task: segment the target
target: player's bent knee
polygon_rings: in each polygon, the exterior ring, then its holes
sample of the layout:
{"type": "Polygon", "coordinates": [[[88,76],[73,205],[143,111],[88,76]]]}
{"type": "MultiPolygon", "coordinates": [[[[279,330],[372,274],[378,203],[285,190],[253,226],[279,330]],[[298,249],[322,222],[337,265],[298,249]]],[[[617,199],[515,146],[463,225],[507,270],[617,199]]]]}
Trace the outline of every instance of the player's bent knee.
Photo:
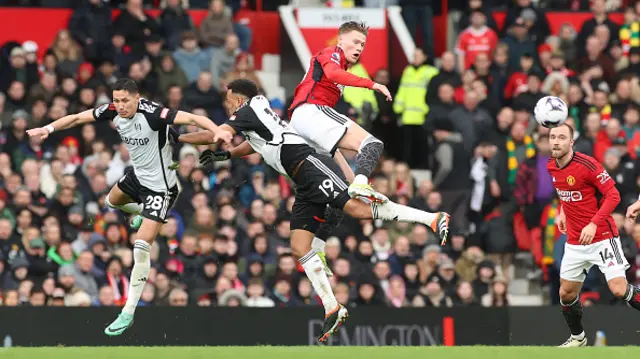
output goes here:
{"type": "Polygon", "coordinates": [[[579,291],[573,290],[573,288],[569,288],[563,287],[561,286],[559,293],[560,299],[563,304],[567,305],[573,303],[576,299],[578,297],[579,291]]]}

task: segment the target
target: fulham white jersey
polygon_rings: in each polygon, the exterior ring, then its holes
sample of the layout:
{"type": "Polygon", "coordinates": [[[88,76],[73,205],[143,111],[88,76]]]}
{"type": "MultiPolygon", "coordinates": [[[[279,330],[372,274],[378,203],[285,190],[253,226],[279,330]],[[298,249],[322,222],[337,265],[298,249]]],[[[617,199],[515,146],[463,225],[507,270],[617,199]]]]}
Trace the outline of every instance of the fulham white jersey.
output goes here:
{"type": "Polygon", "coordinates": [[[298,158],[305,158],[292,153],[282,154],[283,146],[292,145],[303,145],[304,149],[299,146],[295,148],[305,152],[314,152],[304,139],[287,123],[280,118],[270,107],[269,101],[263,96],[259,95],[254,97],[249,100],[231,116],[227,124],[237,132],[243,135],[254,150],[262,156],[267,164],[283,175],[288,176],[297,163],[298,158]]]}
{"type": "Polygon", "coordinates": [[[130,155],[136,177],[142,186],[156,192],[167,192],[177,184],[177,176],[175,171],[167,169],[172,163],[172,150],[168,139],[169,125],[173,123],[177,112],[145,99],[140,99],[137,113],[131,118],[123,118],[118,115],[113,104],[108,104],[95,108],[93,112],[94,118],[98,121],[112,121],[130,155]]]}

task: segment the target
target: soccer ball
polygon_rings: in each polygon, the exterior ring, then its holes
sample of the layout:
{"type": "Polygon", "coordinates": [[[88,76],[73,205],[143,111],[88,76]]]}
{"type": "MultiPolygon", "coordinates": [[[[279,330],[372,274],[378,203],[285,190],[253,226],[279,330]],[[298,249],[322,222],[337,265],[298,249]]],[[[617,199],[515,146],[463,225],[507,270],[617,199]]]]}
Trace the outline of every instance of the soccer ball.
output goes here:
{"type": "Polygon", "coordinates": [[[534,109],[534,116],[537,122],[542,126],[548,128],[554,128],[564,123],[568,116],[568,110],[567,106],[562,99],[554,96],[545,96],[538,101],[534,109]]]}

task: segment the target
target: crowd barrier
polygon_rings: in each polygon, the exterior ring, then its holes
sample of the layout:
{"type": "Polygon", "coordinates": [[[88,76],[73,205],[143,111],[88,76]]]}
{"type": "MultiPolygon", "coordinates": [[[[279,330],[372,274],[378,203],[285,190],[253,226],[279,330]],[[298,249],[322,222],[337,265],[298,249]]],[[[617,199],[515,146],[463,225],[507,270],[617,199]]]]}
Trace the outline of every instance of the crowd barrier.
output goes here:
{"type": "MultiPolygon", "coordinates": [[[[0,339],[10,337],[14,346],[236,346],[271,345],[286,346],[318,344],[316,340],[321,330],[323,313],[321,308],[274,308],[268,309],[246,308],[154,307],[137,309],[135,324],[120,337],[111,338],[103,334],[104,327],[118,314],[117,308],[39,308],[20,307],[16,308],[0,308],[0,339]]],[[[352,308],[350,318],[335,336],[330,339],[327,346],[390,346],[473,345],[557,345],[565,340],[569,334],[559,307],[513,308],[483,308],[479,307],[442,309],[429,308],[413,309],[372,308],[352,308]]],[[[597,330],[605,331],[608,345],[640,345],[637,320],[640,314],[629,308],[617,306],[585,308],[584,321],[587,334],[592,343],[597,330]]]]}

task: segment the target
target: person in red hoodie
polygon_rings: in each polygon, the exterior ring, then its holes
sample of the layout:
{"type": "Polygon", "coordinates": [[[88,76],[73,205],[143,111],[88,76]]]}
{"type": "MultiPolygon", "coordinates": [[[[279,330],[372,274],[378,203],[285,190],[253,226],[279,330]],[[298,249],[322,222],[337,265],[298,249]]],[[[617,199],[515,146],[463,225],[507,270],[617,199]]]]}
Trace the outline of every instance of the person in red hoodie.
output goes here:
{"type": "Polygon", "coordinates": [[[607,123],[604,129],[600,130],[597,134],[594,146],[594,158],[599,162],[603,162],[605,153],[609,148],[613,146],[615,140],[619,138],[625,139],[625,133],[622,129],[619,120],[615,118],[611,118],[607,123]]]}
{"type": "Polygon", "coordinates": [[[529,73],[533,70],[534,62],[534,58],[529,54],[523,54],[520,59],[520,70],[512,73],[507,82],[507,84],[504,90],[504,98],[509,101],[514,98],[519,94],[528,90],[527,83],[527,78],[529,73]]]}

